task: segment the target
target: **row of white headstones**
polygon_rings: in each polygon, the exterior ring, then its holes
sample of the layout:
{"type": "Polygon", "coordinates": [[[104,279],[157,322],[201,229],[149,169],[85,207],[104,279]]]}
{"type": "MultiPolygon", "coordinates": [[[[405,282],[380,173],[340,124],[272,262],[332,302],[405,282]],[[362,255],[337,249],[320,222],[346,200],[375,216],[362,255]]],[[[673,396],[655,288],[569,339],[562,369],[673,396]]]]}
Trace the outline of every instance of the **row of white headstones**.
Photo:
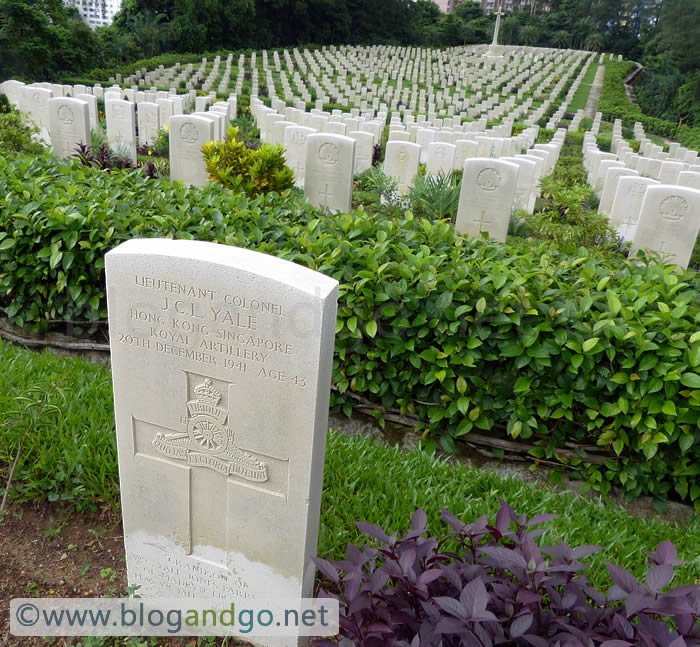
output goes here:
{"type": "MultiPolygon", "coordinates": [[[[317,94],[316,107],[320,109],[332,99],[346,107],[356,105],[363,111],[371,108],[378,110],[383,102],[394,112],[446,113],[450,116],[476,118],[493,109],[489,120],[498,118],[500,95],[522,100],[527,92],[534,88],[535,99],[548,95],[546,88],[557,78],[560,87],[581,60],[594,58],[590,52],[517,47],[513,48],[500,47],[500,56],[483,57],[484,47],[460,47],[444,52],[432,50],[385,48],[355,48],[344,50],[293,51],[294,59],[284,50],[285,70],[276,51],[273,55],[275,68],[285,101],[296,106],[300,102],[306,104],[313,100],[307,82],[317,94]],[[374,80],[377,75],[383,78],[380,86],[374,80]],[[289,80],[287,72],[293,76],[293,85],[289,80]],[[396,88],[388,82],[390,77],[396,84],[396,88]]],[[[207,58],[203,59],[200,67],[195,71],[191,63],[182,68],[178,65],[149,72],[144,69],[124,79],[124,84],[139,83],[134,89],[150,84],[164,86],[185,82],[187,88],[193,88],[193,82],[202,82],[202,89],[209,90],[217,80],[221,58],[216,56],[211,70],[207,73],[207,58]]],[[[241,93],[245,74],[252,77],[252,95],[259,95],[257,59],[254,52],[247,67],[243,55],[239,56],[238,75],[233,93],[241,93]]],[[[277,87],[266,51],[262,52],[262,63],[270,99],[277,99],[277,87]]],[[[225,61],[226,67],[218,87],[220,93],[227,93],[233,57],[231,53],[225,61]]]]}
{"type": "MultiPolygon", "coordinates": [[[[2,83],[2,91],[41,128],[44,138],[53,144],[55,154],[62,157],[73,155],[76,143],[89,143],[88,129],[98,127],[97,99],[104,98],[108,141],[124,157],[136,162],[137,128],[138,123],[138,142],[143,145],[151,142],[157,130],[169,124],[170,118],[194,109],[192,114],[214,122],[214,140],[224,140],[227,120],[237,117],[237,96],[231,95],[227,101],[217,102],[215,92],[204,98],[191,92],[184,96],[151,88],[150,92],[139,90],[138,86],[123,90],[117,86],[109,88],[40,83],[27,86],[14,80],[2,83]],[[86,125],[85,108],[79,103],[51,101],[68,95],[86,103],[90,125],[86,125]]],[[[197,123],[179,125],[173,148],[183,154],[170,158],[174,178],[200,185],[207,181],[202,159],[195,165],[188,157],[188,151],[195,142],[194,135],[197,123]]],[[[477,106],[475,115],[490,110],[473,127],[477,130],[484,130],[488,118],[505,118],[506,122],[526,115],[533,101],[529,99],[516,109],[514,99],[490,109],[498,100],[498,92],[477,106]]],[[[549,74],[535,91],[539,95],[548,88],[556,73],[561,77],[554,90],[564,83],[571,73],[566,64],[574,56],[580,59],[586,53],[574,51],[567,60],[559,53],[556,60],[562,63],[554,69],[551,61],[542,73],[527,80],[520,90],[526,90],[549,69],[549,74]]],[[[344,134],[345,128],[331,121],[335,117],[316,108],[314,117],[306,114],[304,125],[324,131],[326,121],[329,133],[344,134]]],[[[500,75],[497,70],[484,70],[484,74],[496,84],[512,79],[506,87],[511,90],[527,77],[523,73],[511,79],[513,73],[500,75]]],[[[445,120],[436,118],[434,104],[430,103],[428,117],[419,114],[417,122],[432,120],[437,127],[450,123],[460,129],[463,116],[455,116],[445,120]]],[[[545,112],[551,102],[548,98],[544,103],[524,120],[530,126],[545,112]]],[[[359,109],[353,109],[347,119],[369,121],[373,118],[374,109],[359,114],[359,109]]],[[[567,99],[572,96],[585,73],[585,68],[576,80],[567,99]]],[[[273,97],[271,104],[281,110],[284,103],[273,97]]],[[[363,146],[359,158],[369,159],[363,146]]],[[[208,137],[208,129],[200,125],[199,130],[208,137]]],[[[382,115],[388,112],[386,105],[381,104],[382,115]]],[[[413,119],[412,113],[405,113],[406,120],[413,119]]],[[[557,114],[562,114],[566,105],[561,105],[557,114]]],[[[361,124],[358,129],[365,130],[369,127],[361,124]]],[[[531,51],[524,59],[532,60],[531,51]]],[[[462,153],[458,151],[456,157],[460,161],[462,153]]],[[[478,91],[475,101],[482,98],[478,91]]]]}
{"type": "Polygon", "coordinates": [[[667,154],[647,139],[640,124],[636,125],[635,130],[641,142],[640,151],[647,155],[636,154],[622,136],[622,123],[616,120],[613,129],[611,152],[600,151],[594,136],[586,132],[583,146],[584,164],[588,172],[588,181],[600,200],[598,211],[608,217],[623,239],[632,243],[632,250],[649,249],[660,253],[664,260],[687,268],[700,228],[700,164],[692,164],[698,161],[696,152],[684,152],[676,143],[667,154]]]}
{"type": "MultiPolygon", "coordinates": [[[[157,124],[171,123],[171,178],[194,184],[206,185],[207,175],[200,148],[207,141],[225,139],[227,121],[235,115],[236,97],[213,105],[208,112],[196,112],[186,116],[177,114],[183,107],[181,98],[162,96],[155,104],[147,101],[127,101],[131,97],[117,88],[94,88],[95,95],[82,94],[86,88],[76,88],[81,99],[51,98],[48,87],[14,85],[11,95],[18,97],[20,106],[40,124],[47,124],[55,152],[63,157],[73,153],[76,141],[85,141],[88,128],[82,101],[87,101],[89,116],[95,112],[96,96],[102,94],[105,101],[108,140],[127,157],[136,159],[136,127],[135,108],[138,107],[139,137],[149,140],[157,124]]],[[[287,139],[282,136],[279,143],[287,143],[287,160],[295,171],[297,183],[306,186],[306,193],[312,203],[344,210],[350,210],[353,174],[370,167],[374,145],[379,144],[388,113],[382,112],[373,119],[372,111],[361,114],[356,108],[346,115],[334,110],[333,115],[316,109],[307,114],[297,108],[285,107],[285,114],[290,121],[284,123],[282,114],[265,122],[280,121],[272,127],[278,132],[286,125],[307,124],[289,131],[287,139]],[[317,146],[322,149],[321,158],[306,149],[306,136],[324,133],[317,146]],[[356,135],[357,147],[342,135],[349,129],[356,135]],[[305,174],[307,153],[310,168],[318,166],[317,173],[305,174]],[[335,134],[341,137],[334,141],[328,137],[335,134]]],[[[405,113],[406,128],[392,118],[388,156],[388,167],[394,164],[400,192],[405,194],[417,171],[417,160],[422,155],[431,174],[459,169],[467,158],[508,156],[533,146],[538,127],[530,128],[519,137],[510,138],[511,122],[481,135],[489,135],[470,141],[468,132],[478,133],[486,128],[486,118],[465,124],[458,117],[450,120],[452,127],[443,126],[443,119],[434,119],[435,127],[421,114],[414,123],[412,115],[405,113]],[[422,154],[415,146],[403,146],[414,133],[422,148],[422,154]]],[[[467,225],[460,220],[459,228],[466,232],[487,231],[492,238],[505,240],[512,197],[506,199],[512,183],[506,174],[504,189],[497,191],[490,187],[484,197],[491,207],[482,209],[467,225]]],[[[558,149],[556,144],[537,146],[530,155],[534,160],[523,157],[515,161],[523,170],[515,190],[521,207],[533,211],[536,184],[543,173],[551,171],[558,149]]],[[[257,120],[261,111],[267,111],[259,100],[251,98],[252,110],[257,120]]],[[[196,102],[209,102],[208,97],[197,97],[196,102]]],[[[263,139],[267,139],[265,124],[261,124],[263,131],[263,139]]],[[[495,167],[489,167],[489,175],[494,176],[495,167]]],[[[542,108],[529,118],[534,121],[542,108]]]]}
{"type": "Polygon", "coordinates": [[[158,131],[168,125],[171,117],[184,114],[199,115],[216,121],[215,137],[222,139],[229,121],[237,117],[237,98],[234,94],[225,101],[216,101],[215,96],[176,95],[163,91],[142,92],[131,89],[123,90],[116,86],[107,88],[79,86],[68,86],[46,83],[26,85],[17,81],[7,81],[0,85],[0,89],[20,111],[40,129],[42,139],[51,144],[56,157],[69,157],[74,154],[77,144],[91,144],[91,131],[99,128],[97,98],[103,99],[105,104],[106,132],[108,142],[119,154],[135,163],[137,159],[137,145],[151,145],[158,131]]]}
{"type": "MultiPolygon", "coordinates": [[[[564,137],[564,130],[559,130],[550,144],[535,144],[539,127],[534,126],[515,137],[510,136],[513,124],[509,123],[490,130],[466,132],[464,128],[434,128],[426,120],[406,126],[394,116],[390,123],[383,171],[397,181],[399,196],[408,193],[418,174],[420,163],[426,163],[426,173],[431,176],[448,175],[457,170],[463,171],[462,186],[456,224],[457,231],[477,236],[486,231],[491,239],[505,241],[512,209],[520,208],[533,213],[540,178],[554,169],[564,137]]],[[[295,180],[312,204],[346,212],[351,208],[353,176],[371,168],[374,148],[380,144],[387,114],[380,114],[375,120],[363,121],[351,115],[305,113],[290,107],[280,114],[253,99],[250,109],[260,128],[262,141],[284,145],[287,164],[295,172],[295,180]],[[322,132],[300,122],[324,128],[322,132]]],[[[469,127],[486,126],[475,122],[469,127]]]]}
{"type": "MultiPolygon", "coordinates": [[[[105,101],[108,140],[123,155],[136,161],[137,122],[139,143],[150,142],[158,128],[171,123],[171,178],[202,186],[208,181],[200,146],[206,141],[225,139],[227,122],[237,115],[236,96],[209,106],[214,97],[179,96],[160,91],[144,92],[131,89],[35,84],[28,86],[11,80],[2,87],[37,124],[47,127],[57,155],[73,155],[76,140],[84,142],[88,131],[96,122],[96,98],[101,95],[105,101]],[[51,99],[52,92],[64,94],[72,89],[79,99],[51,99]],[[194,103],[195,112],[185,116],[186,103],[194,103]],[[89,126],[81,102],[87,102],[89,126]]],[[[486,131],[486,118],[464,124],[460,117],[445,119],[405,112],[402,119],[392,112],[384,171],[397,180],[400,194],[407,193],[417,173],[418,162],[425,163],[428,176],[463,169],[467,159],[481,159],[483,168],[476,172],[487,170],[485,159],[498,158],[517,165],[516,187],[510,206],[532,212],[541,176],[551,171],[561,145],[561,131],[551,145],[534,145],[538,127],[530,127],[519,137],[511,137],[512,122],[506,118],[504,125],[486,131]]],[[[378,114],[353,108],[348,114],[335,109],[331,114],[315,108],[308,113],[272,98],[273,109],[266,108],[258,98],[251,97],[251,111],[260,127],[262,140],[283,145],[288,164],[293,169],[297,186],[303,186],[311,203],[345,211],[350,210],[353,176],[371,167],[374,147],[379,144],[389,111],[383,103],[378,114]],[[312,147],[306,145],[310,135],[324,135],[311,139],[312,147]],[[312,173],[306,174],[307,159],[312,173]]],[[[676,177],[694,186],[694,176],[679,175],[692,170],[691,161],[697,161],[697,153],[673,144],[667,154],[647,140],[636,125],[636,133],[642,140],[640,151],[648,154],[640,159],[623,140],[618,123],[612,145],[629,168],[639,167],[641,175],[664,182],[676,177]]],[[[491,207],[483,209],[466,197],[480,188],[462,185],[465,196],[461,204],[473,204],[478,214],[469,213],[457,219],[458,230],[479,236],[485,230],[493,239],[504,240],[507,227],[508,185],[492,194],[491,207]]],[[[586,65],[555,115],[561,115],[586,71],[586,65]]],[[[530,124],[542,113],[542,106],[525,120],[530,124]]],[[[601,207],[607,213],[610,188],[601,207]]],[[[600,123],[599,113],[593,125],[596,131],[600,123]]],[[[678,263],[688,263],[678,256],[678,263]]],[[[494,176],[492,164],[488,174],[494,176]]]]}

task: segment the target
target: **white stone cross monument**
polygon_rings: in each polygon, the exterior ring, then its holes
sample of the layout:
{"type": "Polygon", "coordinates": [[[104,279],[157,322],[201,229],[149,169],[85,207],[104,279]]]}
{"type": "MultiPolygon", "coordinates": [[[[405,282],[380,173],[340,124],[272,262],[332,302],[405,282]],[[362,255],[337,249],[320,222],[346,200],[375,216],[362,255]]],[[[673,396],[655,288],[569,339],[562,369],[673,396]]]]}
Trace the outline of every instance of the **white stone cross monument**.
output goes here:
{"type": "Polygon", "coordinates": [[[496,21],[493,38],[492,42],[485,56],[492,58],[503,58],[498,51],[498,40],[500,28],[500,22],[503,15],[502,9],[500,7],[496,15],[496,21]]]}

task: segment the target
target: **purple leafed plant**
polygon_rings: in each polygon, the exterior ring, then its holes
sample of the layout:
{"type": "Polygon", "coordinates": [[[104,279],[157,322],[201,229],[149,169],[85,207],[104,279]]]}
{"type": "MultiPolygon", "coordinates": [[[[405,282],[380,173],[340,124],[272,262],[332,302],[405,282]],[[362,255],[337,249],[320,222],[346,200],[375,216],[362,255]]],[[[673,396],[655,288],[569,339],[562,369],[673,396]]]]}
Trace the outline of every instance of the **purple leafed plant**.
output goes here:
{"type": "Polygon", "coordinates": [[[556,546],[538,547],[535,540],[544,530],[532,528],[552,519],[555,515],[539,515],[528,521],[524,515],[519,516],[503,500],[493,525],[483,516],[467,525],[446,510],[441,511],[451,530],[445,538],[426,537],[426,514],[418,509],[411,521],[412,531],[400,539],[369,523],[357,523],[358,529],[379,543],[379,548],[348,546],[346,559],[337,562],[315,559],[320,572],[333,583],[317,595],[340,600],[340,636],[335,640],[322,639],[313,643],[318,646],[363,647],[489,647],[493,646],[576,647],[700,647],[700,585],[682,586],[663,592],[672,579],[677,560],[675,547],[668,541],[661,544],[654,553],[647,553],[650,569],[643,583],[618,565],[606,564],[613,585],[606,595],[588,582],[582,559],[602,549],[598,545],[572,548],[561,542],[556,546]]]}
{"type": "Polygon", "coordinates": [[[133,167],[132,162],[128,159],[116,156],[110,150],[106,144],[102,144],[95,152],[89,145],[79,143],[76,147],[74,157],[78,159],[83,165],[89,166],[93,166],[101,170],[112,170],[117,169],[122,170],[133,167]]]}

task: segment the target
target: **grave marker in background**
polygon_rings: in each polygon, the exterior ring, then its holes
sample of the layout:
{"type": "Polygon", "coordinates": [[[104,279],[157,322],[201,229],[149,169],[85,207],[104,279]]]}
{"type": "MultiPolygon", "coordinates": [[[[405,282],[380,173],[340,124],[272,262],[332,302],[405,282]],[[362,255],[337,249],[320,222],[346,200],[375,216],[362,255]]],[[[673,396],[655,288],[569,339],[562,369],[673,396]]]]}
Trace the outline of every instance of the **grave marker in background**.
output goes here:
{"type": "Polygon", "coordinates": [[[345,136],[320,133],[307,136],[304,191],[307,198],[313,206],[324,206],[347,213],[351,210],[353,172],[354,166],[355,140],[345,136]]]}
{"type": "Polygon", "coordinates": [[[205,186],[208,182],[208,176],[201,147],[207,142],[214,140],[214,122],[208,119],[191,115],[177,115],[172,117],[169,129],[170,180],[179,180],[187,184],[205,186]]]}
{"type": "Polygon", "coordinates": [[[410,142],[392,141],[387,143],[384,165],[384,171],[386,175],[397,180],[398,184],[399,193],[403,195],[407,194],[410,190],[414,179],[418,173],[420,160],[421,146],[410,142]]]}
{"type": "Polygon", "coordinates": [[[125,100],[107,99],[105,103],[107,134],[109,145],[119,155],[127,158],[136,164],[136,127],[135,104],[125,100]]]}
{"type": "Polygon", "coordinates": [[[487,158],[466,159],[455,227],[457,231],[475,237],[480,237],[482,232],[488,232],[490,239],[505,242],[515,194],[518,172],[518,164],[487,158]]]}
{"type": "Polygon", "coordinates": [[[61,158],[68,158],[75,154],[78,144],[91,145],[91,139],[88,104],[84,101],[77,99],[57,97],[48,100],[49,112],[49,131],[54,156],[61,158]]]}

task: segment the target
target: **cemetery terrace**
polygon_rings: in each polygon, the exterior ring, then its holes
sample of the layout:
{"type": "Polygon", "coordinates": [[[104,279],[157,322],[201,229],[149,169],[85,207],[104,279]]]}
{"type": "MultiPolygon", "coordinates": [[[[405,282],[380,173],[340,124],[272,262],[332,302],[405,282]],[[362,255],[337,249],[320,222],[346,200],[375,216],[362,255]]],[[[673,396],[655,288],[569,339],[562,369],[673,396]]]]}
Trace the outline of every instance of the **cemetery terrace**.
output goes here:
{"type": "MultiPolygon", "coordinates": [[[[417,501],[418,480],[389,478],[394,467],[426,460],[420,474],[444,469],[470,481],[459,468],[332,434],[326,447],[329,410],[337,426],[370,422],[427,452],[526,462],[555,484],[580,482],[600,496],[681,504],[689,537],[698,536],[693,509],[700,509],[700,352],[697,239],[700,228],[700,162],[693,148],[653,138],[640,120],[607,119],[593,98],[572,112],[585,80],[614,73],[624,60],[589,51],[499,45],[498,26],[492,44],[436,50],[394,46],[300,48],[202,57],[198,62],[143,68],[90,85],[5,81],[0,88],[25,122],[38,151],[14,151],[0,160],[0,305],[4,313],[0,336],[20,344],[110,353],[110,369],[89,368],[113,389],[114,399],[81,389],[96,430],[90,445],[103,478],[57,482],[70,458],[51,449],[46,429],[31,443],[24,440],[33,430],[12,418],[0,454],[8,464],[6,498],[13,505],[50,497],[82,509],[120,504],[128,579],[146,597],[171,595],[270,601],[270,596],[309,597],[319,591],[315,566],[332,582],[335,567],[311,558],[342,558],[346,542],[357,539],[339,495],[356,511],[350,483],[366,468],[395,496],[402,514],[417,501]],[[363,451],[381,464],[363,464],[363,451]]],[[[37,402],[61,400],[59,372],[66,370],[70,394],[84,363],[38,354],[49,377],[37,402]]],[[[389,529],[391,495],[376,503],[367,483],[358,519],[389,529]]],[[[31,354],[0,341],[0,361],[13,366],[31,354]]],[[[496,499],[510,486],[499,480],[480,497],[496,499]]],[[[528,515],[542,513],[535,488],[526,498],[528,515]]],[[[2,400],[20,407],[24,380],[2,400]]],[[[690,645],[695,639],[680,620],[674,631],[690,645]]],[[[684,584],[693,582],[697,563],[682,571],[684,584]]],[[[442,504],[436,495],[429,510],[432,525],[442,504]]],[[[497,524],[518,521],[502,506],[497,524]]],[[[644,559],[638,554],[628,568],[641,573],[644,559]]],[[[653,539],[676,532],[662,523],[653,539]]],[[[616,524],[600,507],[588,513],[616,524]]],[[[32,424],[43,424],[40,404],[32,424]]]]}

